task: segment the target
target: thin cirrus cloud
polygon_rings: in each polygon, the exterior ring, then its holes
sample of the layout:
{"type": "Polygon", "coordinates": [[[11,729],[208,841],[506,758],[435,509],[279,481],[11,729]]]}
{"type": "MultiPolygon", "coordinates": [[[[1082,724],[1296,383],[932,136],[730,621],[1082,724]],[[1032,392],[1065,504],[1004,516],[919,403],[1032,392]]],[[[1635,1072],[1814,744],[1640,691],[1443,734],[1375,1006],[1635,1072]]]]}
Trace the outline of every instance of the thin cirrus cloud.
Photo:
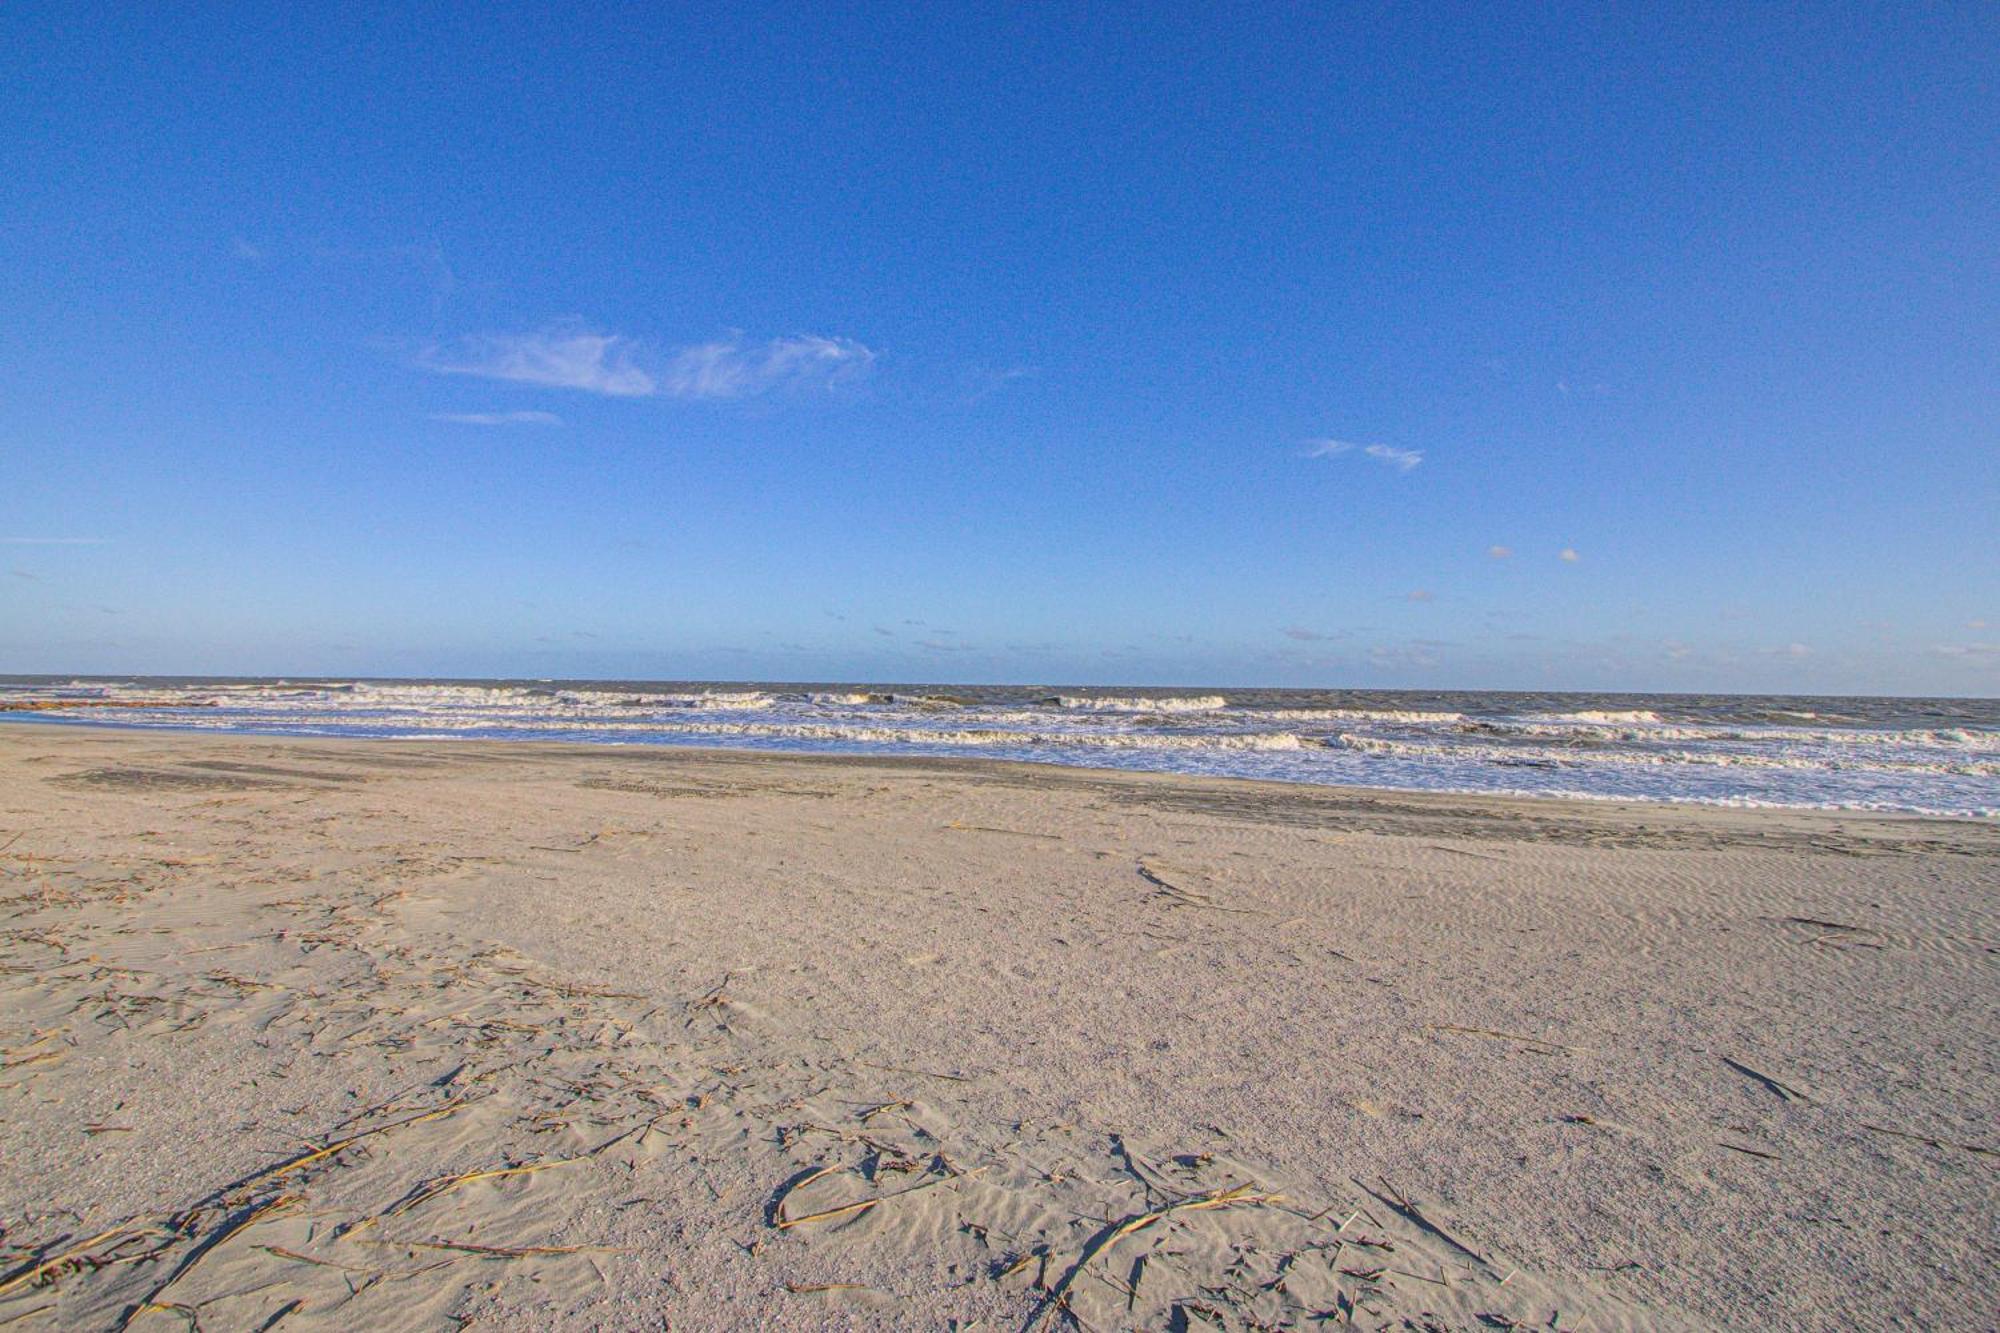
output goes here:
{"type": "Polygon", "coordinates": [[[429,419],[442,423],[475,426],[502,426],[527,425],[560,426],[564,422],[557,415],[544,411],[520,410],[516,411],[429,414],[429,419]]]}
{"type": "Polygon", "coordinates": [[[1310,442],[1307,456],[1318,458],[1338,456],[1352,452],[1380,462],[1402,472],[1408,472],[1419,466],[1425,459],[1422,450],[1406,449],[1379,443],[1365,445],[1330,438],[1310,442]]]}
{"type": "Polygon", "coordinates": [[[475,335],[422,350],[416,364],[435,373],[467,376],[623,398],[666,397],[689,400],[746,399],[785,388],[825,387],[866,372],[876,353],[854,339],[801,335],[753,343],[736,338],[665,350],[626,336],[599,332],[577,323],[561,323],[531,333],[475,335]]]}
{"type": "Polygon", "coordinates": [[[682,349],[671,357],[660,382],[662,391],[674,397],[698,399],[727,399],[753,396],[790,385],[827,384],[866,371],[876,355],[864,345],[849,339],[812,336],[778,338],[757,346],[747,346],[739,341],[720,341],[682,349]]]}

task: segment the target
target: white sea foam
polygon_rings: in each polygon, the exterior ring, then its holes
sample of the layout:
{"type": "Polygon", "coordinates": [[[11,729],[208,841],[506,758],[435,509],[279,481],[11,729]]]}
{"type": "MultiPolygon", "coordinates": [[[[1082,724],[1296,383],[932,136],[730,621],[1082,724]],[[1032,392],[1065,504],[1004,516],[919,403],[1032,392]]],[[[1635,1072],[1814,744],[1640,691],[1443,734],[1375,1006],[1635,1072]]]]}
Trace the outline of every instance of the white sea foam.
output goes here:
{"type": "Polygon", "coordinates": [[[771,707],[776,701],[768,694],[758,691],[725,692],[717,691],[686,696],[686,702],[683,706],[699,709],[732,710],[759,710],[771,707]]]}
{"type": "Polygon", "coordinates": [[[1759,754],[1679,749],[1625,750],[1596,750],[1533,746],[1488,746],[1400,740],[1343,733],[1327,739],[1326,744],[1370,754],[1420,758],[1446,758],[1512,766],[1528,764],[1553,767],[1598,765],[1739,767],[1831,772],[1843,771],[1988,777],[2000,776],[2000,761],[1933,761],[1859,757],[1845,754],[1825,758],[1788,752],[1759,754]]]}
{"type": "Polygon", "coordinates": [[[1233,733],[1188,735],[1138,731],[1108,732],[966,728],[958,729],[837,724],[741,723],[689,723],[659,723],[657,729],[674,734],[849,742],[875,744],[989,748],[1062,748],[1185,751],[1296,751],[1307,743],[1290,732],[1233,733]]]}
{"type": "Polygon", "coordinates": [[[1838,746],[1912,746],[2000,752],[2000,733],[1961,728],[1917,728],[1890,730],[1839,728],[1758,727],[1668,724],[1633,726],[1484,719],[1466,722],[1459,730],[1468,734],[1485,734],[1587,741],[1657,744],[1667,742],[1728,742],[1838,746]]]}
{"type": "Polygon", "coordinates": [[[1079,696],[1057,695],[1054,700],[1056,706],[1067,710],[1168,714],[1218,711],[1226,707],[1229,701],[1220,695],[1147,697],[1143,696],[1079,696]]]}
{"type": "Polygon", "coordinates": [[[1245,715],[1276,721],[1323,721],[1334,723],[1369,721],[1412,724],[1447,723],[1462,721],[1465,716],[1460,712],[1385,709],[1314,708],[1255,709],[1245,715]]]}

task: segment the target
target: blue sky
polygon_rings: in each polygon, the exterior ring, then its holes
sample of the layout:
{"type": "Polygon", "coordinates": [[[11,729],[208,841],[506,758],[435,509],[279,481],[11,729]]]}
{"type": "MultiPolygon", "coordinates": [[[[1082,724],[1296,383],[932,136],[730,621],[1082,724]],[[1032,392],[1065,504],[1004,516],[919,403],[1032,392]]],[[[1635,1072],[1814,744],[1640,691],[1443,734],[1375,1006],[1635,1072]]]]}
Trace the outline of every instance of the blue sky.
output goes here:
{"type": "Polygon", "coordinates": [[[20,3],[0,19],[0,670],[1713,689],[1993,694],[2000,691],[2000,24],[1991,5],[1326,7],[610,6],[545,14],[320,6],[60,7],[20,3]]]}

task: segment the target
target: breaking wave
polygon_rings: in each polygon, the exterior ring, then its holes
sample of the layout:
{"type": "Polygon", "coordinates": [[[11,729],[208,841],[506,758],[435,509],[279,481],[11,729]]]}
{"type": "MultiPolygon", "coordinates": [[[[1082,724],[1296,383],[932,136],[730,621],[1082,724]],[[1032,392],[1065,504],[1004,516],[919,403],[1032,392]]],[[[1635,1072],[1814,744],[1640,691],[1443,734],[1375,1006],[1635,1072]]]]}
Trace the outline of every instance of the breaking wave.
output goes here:
{"type": "Polygon", "coordinates": [[[1058,695],[1052,701],[1055,706],[1069,710],[1168,714],[1218,711],[1227,707],[1228,699],[1220,695],[1147,697],[1143,696],[1080,696],[1058,695]]]}

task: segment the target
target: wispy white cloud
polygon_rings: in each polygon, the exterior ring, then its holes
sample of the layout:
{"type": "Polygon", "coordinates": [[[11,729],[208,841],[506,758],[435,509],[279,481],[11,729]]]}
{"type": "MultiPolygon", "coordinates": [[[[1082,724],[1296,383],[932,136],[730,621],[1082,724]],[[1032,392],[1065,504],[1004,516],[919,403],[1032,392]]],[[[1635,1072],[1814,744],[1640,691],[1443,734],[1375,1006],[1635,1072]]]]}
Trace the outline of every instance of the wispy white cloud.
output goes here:
{"type": "Polygon", "coordinates": [[[1406,600],[1415,603],[1426,603],[1434,601],[1436,596],[1434,592],[1426,589],[1417,589],[1406,593],[1406,600]]]}
{"type": "Polygon", "coordinates": [[[430,420],[444,423],[477,426],[537,425],[559,426],[564,423],[559,416],[545,411],[520,410],[514,411],[462,413],[434,413],[429,416],[430,420]]]}
{"type": "Polygon", "coordinates": [[[1569,563],[1578,563],[1581,559],[1580,554],[1573,548],[1563,548],[1559,554],[1559,558],[1563,561],[1569,563]]]}
{"type": "Polygon", "coordinates": [[[436,373],[469,376],[620,397],[647,397],[659,391],[656,379],[637,364],[639,346],[634,340],[617,335],[598,333],[576,324],[562,324],[533,333],[470,336],[449,344],[427,348],[418,356],[418,364],[436,373]]]}
{"type": "Polygon", "coordinates": [[[735,338],[686,347],[661,349],[623,335],[600,332],[576,322],[564,322],[530,333],[476,335],[423,349],[416,364],[435,373],[468,376],[617,397],[670,397],[693,400],[721,400],[753,397],[783,388],[827,386],[865,372],[876,358],[872,350],[852,339],[802,335],[751,343],[735,338]]]}
{"type": "Polygon", "coordinates": [[[1409,471],[1422,464],[1424,456],[1421,451],[1394,447],[1382,444],[1372,444],[1365,447],[1363,451],[1368,457],[1384,462],[1402,471],[1409,471]]]}
{"type": "Polygon", "coordinates": [[[758,395],[785,386],[827,385],[865,372],[874,362],[875,352],[852,339],[799,336],[771,340],[761,344],[746,344],[738,340],[715,342],[682,349],[671,357],[661,378],[661,391],[675,397],[694,399],[732,399],[758,395]]]}
{"type": "Polygon", "coordinates": [[[1421,450],[1406,449],[1384,444],[1361,444],[1329,438],[1308,442],[1308,457],[1331,457],[1354,452],[1405,472],[1411,471],[1423,462],[1425,456],[1421,450]]]}
{"type": "Polygon", "coordinates": [[[968,406],[984,400],[1014,381],[1036,376],[1039,372],[1037,368],[1030,366],[1015,366],[1000,368],[978,366],[967,369],[960,377],[965,390],[963,401],[968,406]]]}
{"type": "Polygon", "coordinates": [[[1511,547],[1496,544],[1488,547],[1487,553],[1490,558],[1497,560],[1504,560],[1510,558],[1514,553],[1511,547]]]}
{"type": "Polygon", "coordinates": [[[0,538],[0,544],[35,546],[87,546],[107,544],[110,539],[95,537],[58,537],[9,536],[0,538]]]}

